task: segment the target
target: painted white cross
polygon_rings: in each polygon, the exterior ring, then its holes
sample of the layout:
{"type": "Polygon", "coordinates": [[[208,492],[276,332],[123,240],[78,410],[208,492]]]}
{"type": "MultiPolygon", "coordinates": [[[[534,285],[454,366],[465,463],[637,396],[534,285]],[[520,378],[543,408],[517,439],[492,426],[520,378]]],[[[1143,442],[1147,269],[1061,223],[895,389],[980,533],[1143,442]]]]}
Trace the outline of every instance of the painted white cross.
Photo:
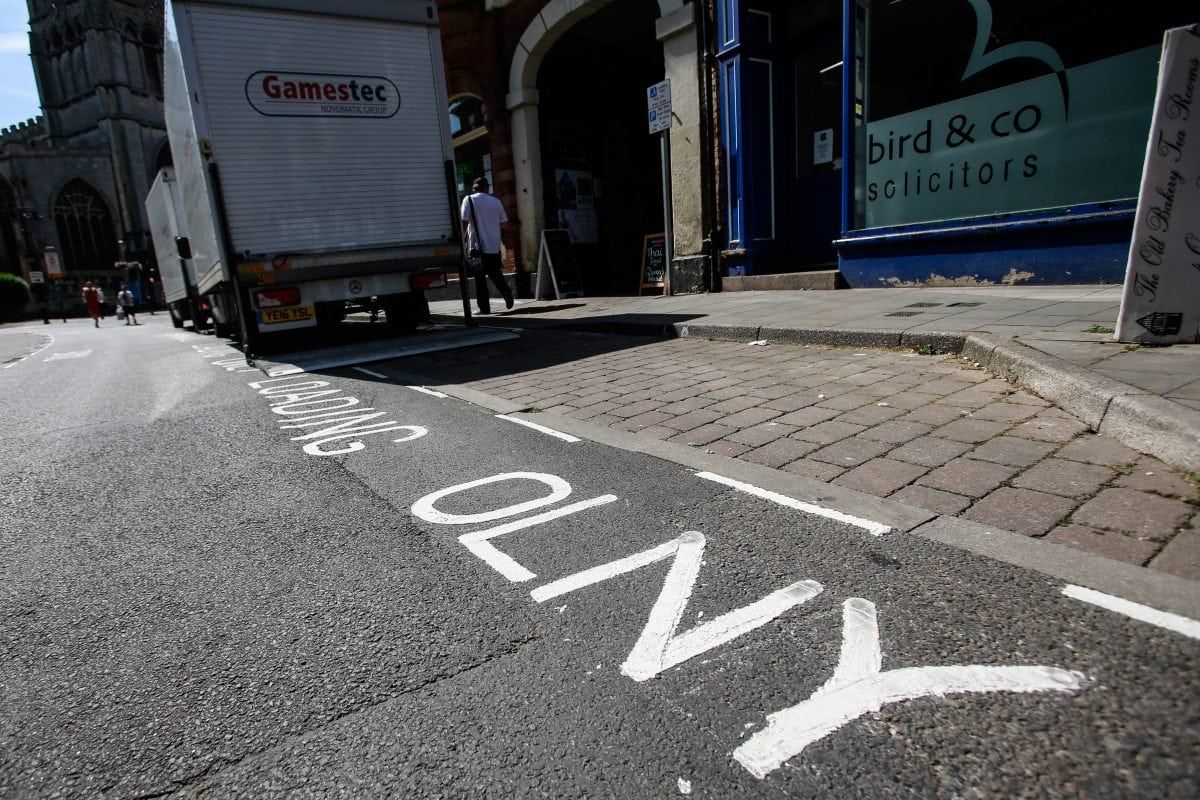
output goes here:
{"type": "Polygon", "coordinates": [[[870,600],[852,597],[843,603],[843,641],[840,656],[832,678],[803,702],[768,715],[768,726],[733,751],[733,758],[760,780],[814,743],[861,716],[879,710],[882,706],[922,697],[962,693],[1060,691],[1065,692],[1081,690],[1085,680],[1083,673],[1044,666],[926,666],[883,671],[876,608],[870,600]]]}

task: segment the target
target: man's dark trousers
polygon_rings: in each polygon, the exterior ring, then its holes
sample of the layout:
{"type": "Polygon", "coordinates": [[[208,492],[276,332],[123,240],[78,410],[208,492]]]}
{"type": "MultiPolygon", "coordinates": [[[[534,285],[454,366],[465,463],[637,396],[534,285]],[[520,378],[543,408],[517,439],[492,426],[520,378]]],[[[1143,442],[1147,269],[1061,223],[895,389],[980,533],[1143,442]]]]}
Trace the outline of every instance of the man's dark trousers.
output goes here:
{"type": "Polygon", "coordinates": [[[477,302],[480,313],[490,313],[490,298],[487,283],[489,277],[509,307],[512,302],[512,294],[501,272],[501,257],[499,253],[482,253],[480,257],[481,261],[483,274],[475,276],[477,302]]]}

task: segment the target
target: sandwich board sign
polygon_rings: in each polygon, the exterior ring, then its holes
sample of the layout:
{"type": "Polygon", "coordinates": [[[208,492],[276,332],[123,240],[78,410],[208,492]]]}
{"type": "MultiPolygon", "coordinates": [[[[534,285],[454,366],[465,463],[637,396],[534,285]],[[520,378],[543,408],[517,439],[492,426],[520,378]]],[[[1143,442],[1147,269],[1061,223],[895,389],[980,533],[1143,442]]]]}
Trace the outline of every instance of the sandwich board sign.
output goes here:
{"type": "Polygon", "coordinates": [[[1200,95],[1197,65],[1200,61],[1200,24],[1168,30],[1165,35],[1156,96],[1115,338],[1119,341],[1161,344],[1200,342],[1200,197],[1194,187],[1200,186],[1200,95]]]}
{"type": "Polygon", "coordinates": [[[644,235],[643,242],[639,295],[647,289],[659,289],[666,294],[666,276],[665,233],[644,235]]]}
{"type": "Polygon", "coordinates": [[[554,298],[582,297],[583,293],[578,264],[572,247],[569,231],[561,229],[547,229],[542,231],[535,295],[537,299],[549,299],[549,291],[553,288],[554,298]]]}

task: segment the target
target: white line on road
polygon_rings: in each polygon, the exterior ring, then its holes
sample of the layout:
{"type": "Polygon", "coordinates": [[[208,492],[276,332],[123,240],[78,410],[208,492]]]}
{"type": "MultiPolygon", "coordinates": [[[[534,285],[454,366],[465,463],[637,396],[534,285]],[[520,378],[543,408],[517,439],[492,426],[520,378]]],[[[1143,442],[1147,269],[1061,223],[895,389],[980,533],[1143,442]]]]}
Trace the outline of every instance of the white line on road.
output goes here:
{"type": "Polygon", "coordinates": [[[386,379],[389,377],[381,373],[362,367],[353,367],[354,370],[367,375],[380,379],[386,379]]]}
{"type": "Polygon", "coordinates": [[[1200,639],[1200,622],[1183,616],[1163,611],[1094,590],[1075,585],[1067,585],[1061,590],[1065,596],[1104,608],[1113,612],[1175,632],[1194,639],[1200,639]]]}
{"type": "Polygon", "coordinates": [[[491,566],[512,582],[523,582],[535,578],[536,574],[521,565],[510,556],[498,550],[489,540],[592,508],[614,502],[618,499],[616,495],[609,494],[561,507],[541,514],[507,523],[488,529],[477,531],[460,536],[459,540],[468,550],[491,566]]]}
{"type": "MultiPolygon", "coordinates": [[[[47,332],[39,331],[34,335],[41,335],[49,337],[49,341],[36,348],[28,354],[11,362],[4,365],[3,368],[6,369],[10,368],[21,362],[33,357],[47,348],[53,345],[56,341],[54,336],[47,332]]],[[[26,333],[22,331],[15,331],[12,333],[26,333]]]]}
{"type": "Polygon", "coordinates": [[[893,530],[890,526],[805,502],[780,494],[709,472],[698,472],[697,477],[716,482],[775,503],[800,511],[858,527],[875,536],[880,536],[893,530]]]}
{"type": "Polygon", "coordinates": [[[421,386],[413,385],[406,386],[406,388],[438,398],[448,398],[447,394],[421,386]]]}
{"type": "Polygon", "coordinates": [[[530,421],[503,414],[496,414],[498,418],[513,422],[568,442],[577,442],[581,440],[577,437],[563,433],[530,421]]]}
{"type": "Polygon", "coordinates": [[[51,362],[61,360],[67,360],[84,358],[90,355],[93,351],[89,348],[88,350],[78,351],[63,352],[52,354],[43,362],[51,362]]]}

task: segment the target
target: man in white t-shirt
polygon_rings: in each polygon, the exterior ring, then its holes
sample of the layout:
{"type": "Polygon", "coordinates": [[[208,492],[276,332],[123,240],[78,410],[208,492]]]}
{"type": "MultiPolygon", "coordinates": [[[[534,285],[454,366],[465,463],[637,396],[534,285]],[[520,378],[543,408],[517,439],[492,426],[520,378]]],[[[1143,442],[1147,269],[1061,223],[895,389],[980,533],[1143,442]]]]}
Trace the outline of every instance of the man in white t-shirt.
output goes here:
{"type": "Polygon", "coordinates": [[[468,253],[479,258],[482,265],[482,274],[475,275],[476,295],[479,314],[490,314],[490,299],[486,279],[490,278],[504,299],[508,309],[514,307],[512,294],[501,272],[501,224],[509,222],[503,204],[497,198],[488,193],[489,185],[485,178],[474,179],[472,186],[473,193],[463,200],[460,216],[463,222],[468,253]]]}

